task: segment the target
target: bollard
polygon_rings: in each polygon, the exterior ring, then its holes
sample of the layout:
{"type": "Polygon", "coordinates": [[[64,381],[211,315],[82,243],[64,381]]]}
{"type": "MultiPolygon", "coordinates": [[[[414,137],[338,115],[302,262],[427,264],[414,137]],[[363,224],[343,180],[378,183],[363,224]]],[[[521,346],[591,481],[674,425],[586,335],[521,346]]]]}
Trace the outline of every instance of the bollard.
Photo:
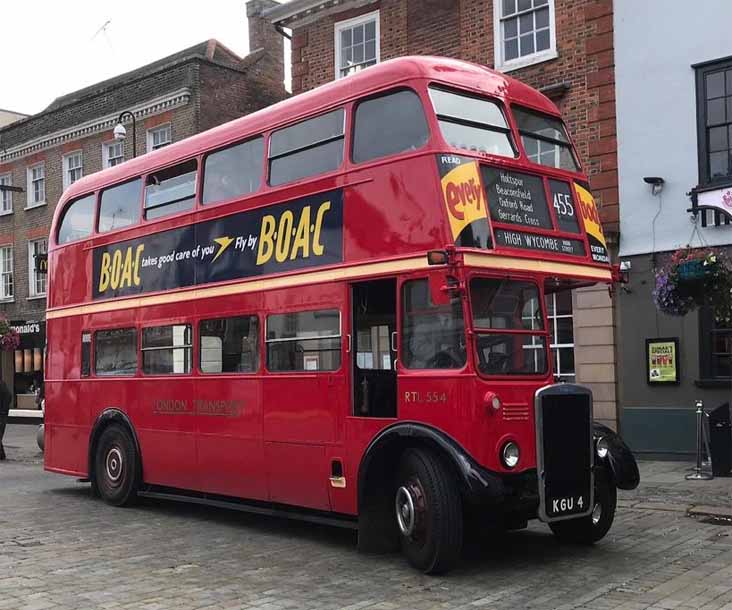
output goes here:
{"type": "Polygon", "coordinates": [[[697,430],[696,464],[696,466],[693,473],[686,475],[686,480],[709,480],[713,478],[712,474],[702,472],[702,457],[704,440],[704,416],[703,401],[697,400],[695,403],[696,408],[697,430]]]}

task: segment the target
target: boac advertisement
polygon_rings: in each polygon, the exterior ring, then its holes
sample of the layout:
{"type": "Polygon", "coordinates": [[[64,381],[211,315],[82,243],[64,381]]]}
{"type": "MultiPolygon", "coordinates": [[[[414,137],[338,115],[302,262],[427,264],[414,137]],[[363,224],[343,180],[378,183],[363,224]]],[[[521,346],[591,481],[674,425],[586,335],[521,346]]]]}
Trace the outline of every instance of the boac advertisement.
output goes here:
{"type": "Polygon", "coordinates": [[[343,193],[340,189],[265,208],[241,212],[224,217],[96,248],[93,253],[93,299],[99,299],[124,296],[257,276],[342,262],[343,193]]]}

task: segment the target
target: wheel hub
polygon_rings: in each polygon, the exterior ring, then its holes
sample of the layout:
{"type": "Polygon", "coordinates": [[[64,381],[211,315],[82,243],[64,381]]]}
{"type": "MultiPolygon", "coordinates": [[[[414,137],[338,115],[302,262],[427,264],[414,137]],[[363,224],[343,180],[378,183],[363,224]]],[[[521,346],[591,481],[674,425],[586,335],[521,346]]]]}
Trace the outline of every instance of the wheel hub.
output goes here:
{"type": "Polygon", "coordinates": [[[397,490],[396,497],[396,512],[399,529],[404,536],[409,537],[414,533],[416,522],[415,501],[410,491],[406,486],[402,486],[397,490]]]}
{"type": "Polygon", "coordinates": [[[105,460],[106,474],[109,480],[113,483],[117,483],[121,478],[123,471],[123,459],[121,451],[116,447],[112,447],[108,452],[105,460]]]}

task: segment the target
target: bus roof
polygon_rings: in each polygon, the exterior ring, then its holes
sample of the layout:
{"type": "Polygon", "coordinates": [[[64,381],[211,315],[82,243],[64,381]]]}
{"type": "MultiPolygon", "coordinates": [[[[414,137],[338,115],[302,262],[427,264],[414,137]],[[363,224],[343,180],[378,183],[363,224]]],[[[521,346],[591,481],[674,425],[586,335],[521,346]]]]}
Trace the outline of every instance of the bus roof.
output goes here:
{"type": "MultiPolygon", "coordinates": [[[[66,201],[104,186],[122,181],[227,144],[248,136],[255,135],[319,112],[340,103],[359,98],[378,90],[414,79],[423,79],[453,85],[511,102],[515,102],[555,116],[560,114],[557,108],[547,97],[524,83],[484,66],[468,62],[446,58],[425,56],[409,56],[386,61],[348,77],[331,82],[248,115],[244,116],[160,149],[135,158],[119,165],[82,178],[71,185],[64,193],[61,201],[66,201]]],[[[57,206],[58,214],[64,206],[57,206]]]]}

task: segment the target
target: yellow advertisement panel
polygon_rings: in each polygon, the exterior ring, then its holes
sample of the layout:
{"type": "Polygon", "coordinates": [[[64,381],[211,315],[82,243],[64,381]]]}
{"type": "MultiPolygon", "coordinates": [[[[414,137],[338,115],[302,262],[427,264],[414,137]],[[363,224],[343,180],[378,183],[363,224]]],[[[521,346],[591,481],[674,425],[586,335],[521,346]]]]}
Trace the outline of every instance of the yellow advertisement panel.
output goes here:
{"type": "Polygon", "coordinates": [[[576,183],[574,185],[578,200],[580,211],[584,222],[584,226],[588,236],[588,240],[593,261],[606,264],[610,262],[606,242],[602,228],[597,207],[593,196],[590,191],[576,183]]]}
{"type": "Polygon", "coordinates": [[[481,183],[479,166],[478,162],[473,160],[469,161],[461,157],[451,156],[437,159],[440,170],[443,199],[447,212],[452,235],[456,245],[482,247],[490,247],[490,235],[485,194],[481,183]]]}

